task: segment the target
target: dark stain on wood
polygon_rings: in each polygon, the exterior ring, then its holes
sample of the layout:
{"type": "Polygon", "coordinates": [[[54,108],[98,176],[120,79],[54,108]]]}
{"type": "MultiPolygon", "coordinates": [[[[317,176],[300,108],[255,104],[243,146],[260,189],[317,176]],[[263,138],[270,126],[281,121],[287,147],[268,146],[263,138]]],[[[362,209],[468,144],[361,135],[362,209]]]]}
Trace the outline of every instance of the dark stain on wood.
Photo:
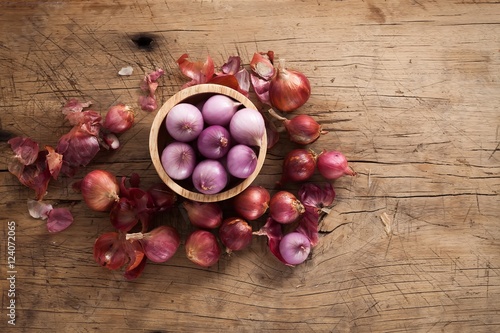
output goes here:
{"type": "Polygon", "coordinates": [[[368,5],[369,11],[370,9],[370,15],[369,13],[368,18],[375,21],[376,22],[381,24],[386,22],[386,16],[382,10],[380,8],[369,2],[368,5]]]}
{"type": "Polygon", "coordinates": [[[155,37],[153,35],[145,33],[141,33],[132,37],[131,39],[134,43],[139,49],[148,51],[152,51],[155,45],[156,45],[155,41],[155,37]]]}

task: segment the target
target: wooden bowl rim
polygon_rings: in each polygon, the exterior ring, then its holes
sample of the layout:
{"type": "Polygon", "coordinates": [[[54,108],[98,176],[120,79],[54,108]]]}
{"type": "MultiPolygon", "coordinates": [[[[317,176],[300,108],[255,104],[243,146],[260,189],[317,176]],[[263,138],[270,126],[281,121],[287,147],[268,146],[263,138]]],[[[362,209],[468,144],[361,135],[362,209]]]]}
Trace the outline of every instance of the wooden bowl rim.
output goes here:
{"type": "Polygon", "coordinates": [[[249,186],[250,186],[259,174],[264,163],[267,152],[267,135],[264,133],[262,144],[259,150],[256,169],[250,176],[237,185],[225,191],[214,194],[204,194],[188,190],[182,187],[168,176],[163,167],[161,161],[158,144],[158,138],[161,126],[164,126],[164,120],[170,110],[176,105],[189,98],[199,94],[221,94],[226,95],[242,103],[245,107],[257,110],[255,106],[247,97],[235,90],[225,86],[214,84],[199,84],[181,90],[167,100],[158,111],[153,121],[150,132],[149,141],[149,149],[151,158],[158,175],[167,186],[180,196],[198,202],[214,202],[226,200],[240,193],[249,186]]]}

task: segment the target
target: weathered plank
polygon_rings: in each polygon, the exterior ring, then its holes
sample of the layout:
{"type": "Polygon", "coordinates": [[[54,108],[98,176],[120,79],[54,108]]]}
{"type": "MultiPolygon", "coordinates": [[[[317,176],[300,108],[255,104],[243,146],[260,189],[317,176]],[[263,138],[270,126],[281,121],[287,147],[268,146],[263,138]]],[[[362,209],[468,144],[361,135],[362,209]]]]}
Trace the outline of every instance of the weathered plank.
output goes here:
{"type": "MultiPolygon", "coordinates": [[[[135,105],[140,92],[139,83],[144,74],[160,66],[167,70],[156,95],[162,104],[186,82],[174,62],[183,52],[200,61],[208,54],[220,65],[231,55],[239,54],[247,66],[254,52],[272,50],[309,76],[313,90],[310,101],[297,112],[314,115],[329,132],[310,147],[317,151],[336,148],[346,153],[359,176],[336,181],[337,200],[331,214],[321,222],[322,237],[309,262],[294,268],[282,266],[267,250],[265,239],[256,237],[249,250],[224,256],[215,268],[200,269],[187,260],[182,246],[171,261],[164,264],[149,264],[141,277],[133,282],[125,281],[119,272],[111,272],[95,265],[91,249],[98,234],[112,230],[106,213],[91,212],[70,185],[91,169],[104,168],[122,177],[138,171],[145,187],[159,180],[151,164],[147,144],[154,113],[138,111],[136,126],[120,137],[123,146],[116,153],[103,152],[73,179],[64,178],[50,185],[46,199],[54,204],[71,207],[77,222],[61,234],[48,235],[44,222],[29,218],[25,201],[34,195],[6,171],[10,153],[7,143],[1,144],[0,213],[2,220],[2,245],[7,241],[7,221],[16,221],[16,328],[22,332],[68,331],[83,332],[103,331],[270,332],[494,332],[500,330],[500,250],[499,209],[500,39],[500,7],[495,1],[271,1],[72,1],[9,1],[0,3],[0,125],[17,135],[29,135],[42,144],[54,145],[69,128],[59,110],[64,101],[73,97],[93,101],[95,109],[105,114],[107,107],[119,101],[135,105]],[[153,39],[150,49],[139,49],[132,39],[145,33],[153,39]],[[132,77],[118,77],[117,71],[128,64],[135,68],[132,77]]],[[[269,188],[279,179],[283,152],[293,147],[284,136],[276,148],[272,149],[256,182],[269,188]]],[[[12,328],[4,315],[8,304],[7,259],[2,251],[2,328],[12,328]]],[[[156,222],[174,224],[185,237],[189,229],[177,212],[163,216],[156,222]]],[[[298,185],[290,184],[287,188],[294,191],[298,185]]]]}

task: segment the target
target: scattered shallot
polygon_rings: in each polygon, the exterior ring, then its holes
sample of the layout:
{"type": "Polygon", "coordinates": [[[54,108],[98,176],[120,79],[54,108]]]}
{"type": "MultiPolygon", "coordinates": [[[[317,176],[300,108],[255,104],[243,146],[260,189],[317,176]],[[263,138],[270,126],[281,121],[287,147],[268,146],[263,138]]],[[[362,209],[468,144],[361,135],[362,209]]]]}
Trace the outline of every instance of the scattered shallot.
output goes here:
{"type": "Polygon", "coordinates": [[[119,134],[124,132],[131,128],[134,123],[135,115],[132,109],[127,105],[120,103],[110,107],[107,112],[103,124],[105,128],[113,133],[119,134]]]}
{"type": "Polygon", "coordinates": [[[346,158],[341,152],[337,151],[330,151],[324,150],[317,156],[317,167],[320,174],[325,178],[329,180],[334,180],[339,178],[345,175],[354,176],[356,175],[356,172],[349,166],[346,158]]]}
{"type": "Polygon", "coordinates": [[[250,221],[255,220],[262,216],[268,210],[270,199],[270,195],[269,191],[265,187],[255,185],[251,185],[233,198],[232,204],[237,214],[243,218],[250,221]]]}
{"type": "Polygon", "coordinates": [[[312,150],[304,149],[298,148],[300,149],[294,149],[287,153],[284,159],[282,167],[282,176],[278,184],[280,186],[284,184],[289,181],[295,182],[299,182],[308,180],[314,174],[316,167],[316,160],[317,156],[312,150]]]}
{"type": "Polygon", "coordinates": [[[284,127],[287,132],[290,141],[301,145],[305,145],[310,144],[316,141],[322,134],[326,134],[327,132],[322,130],[322,126],[312,117],[308,115],[304,114],[298,115],[288,119],[277,114],[273,109],[269,109],[269,113],[275,118],[282,122],[284,127]]]}
{"type": "Polygon", "coordinates": [[[280,242],[279,249],[281,255],[286,262],[290,265],[297,265],[303,263],[307,258],[311,250],[311,245],[309,240],[306,236],[301,233],[297,232],[292,232],[287,234],[282,238],[280,242]]]}
{"type": "Polygon", "coordinates": [[[297,220],[305,211],[305,209],[301,202],[291,192],[285,191],[279,191],[272,196],[270,200],[269,211],[270,216],[277,222],[284,224],[289,224],[297,220]]]}
{"type": "Polygon", "coordinates": [[[290,112],[297,109],[307,102],[311,94],[311,90],[310,83],[306,76],[302,73],[294,70],[286,69],[284,59],[279,59],[279,63],[276,75],[271,79],[269,89],[269,97],[272,106],[283,112],[290,112]]]}
{"type": "Polygon", "coordinates": [[[252,229],[250,225],[244,220],[240,218],[236,217],[230,217],[225,219],[219,229],[219,236],[222,243],[226,248],[228,252],[241,250],[249,246],[252,240],[252,229]]]}
{"type": "Polygon", "coordinates": [[[204,230],[195,230],[188,236],[185,243],[185,247],[187,258],[194,263],[200,266],[205,267],[209,267],[217,263],[221,255],[221,250],[217,239],[215,235],[208,231],[204,230]]]}
{"type": "Polygon", "coordinates": [[[223,220],[223,214],[221,206],[218,202],[198,202],[190,200],[186,200],[181,203],[183,207],[186,211],[186,213],[189,220],[194,226],[205,229],[212,229],[216,228],[220,226],[223,220]]]}
{"type": "Polygon", "coordinates": [[[83,198],[88,207],[96,211],[105,211],[110,210],[114,203],[118,201],[120,192],[118,183],[115,176],[107,171],[98,169],[90,172],[82,179],[79,185],[83,198]]]}

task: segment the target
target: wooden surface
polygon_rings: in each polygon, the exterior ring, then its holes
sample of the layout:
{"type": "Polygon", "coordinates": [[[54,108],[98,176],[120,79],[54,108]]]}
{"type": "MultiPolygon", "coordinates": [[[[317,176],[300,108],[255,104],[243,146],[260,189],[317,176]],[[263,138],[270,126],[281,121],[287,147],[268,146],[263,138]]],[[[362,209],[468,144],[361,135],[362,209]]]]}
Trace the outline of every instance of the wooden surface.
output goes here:
{"type": "MultiPolygon", "coordinates": [[[[336,148],[344,152],[360,175],[355,178],[343,178],[335,183],[337,197],[333,213],[323,222],[320,242],[309,261],[295,268],[284,267],[268,252],[264,238],[255,238],[250,250],[223,257],[217,266],[204,270],[187,261],[182,247],[168,264],[149,264],[138,281],[126,282],[119,272],[111,272],[96,265],[92,257],[92,244],[98,235],[111,229],[107,214],[91,212],[71,189],[72,178],[51,183],[46,200],[72,209],[76,222],[66,231],[50,236],[43,222],[29,218],[25,201],[34,195],[6,171],[11,148],[1,142],[0,213],[2,224],[1,278],[2,292],[0,331],[27,332],[483,332],[500,332],[499,126],[500,122],[500,3],[493,1],[356,1],[220,1],[100,0],[92,1],[13,0],[0,2],[0,116],[2,128],[52,146],[68,130],[59,108],[69,97],[91,100],[100,112],[117,102],[136,103],[143,74],[162,66],[166,71],[156,95],[162,104],[186,82],[174,62],[183,52],[200,61],[210,54],[218,65],[237,53],[247,65],[255,51],[273,50],[310,78],[313,93],[308,103],[298,111],[315,116],[329,132],[313,145],[315,149],[336,148]],[[7,324],[7,283],[6,242],[8,221],[16,221],[16,327],[7,324]],[[152,34],[152,50],[138,49],[132,40],[140,33],[152,34]],[[131,64],[135,73],[129,77],[118,77],[118,69],[131,64]]],[[[149,129],[155,114],[140,111],[135,126],[121,137],[123,146],[115,153],[99,155],[77,178],[94,168],[103,168],[123,177],[138,171],[145,185],[159,181],[147,152],[149,129]]],[[[269,187],[278,179],[283,152],[292,147],[283,140],[269,154],[257,183],[269,187]]],[[[165,224],[177,217],[164,216],[165,224]]]]}

